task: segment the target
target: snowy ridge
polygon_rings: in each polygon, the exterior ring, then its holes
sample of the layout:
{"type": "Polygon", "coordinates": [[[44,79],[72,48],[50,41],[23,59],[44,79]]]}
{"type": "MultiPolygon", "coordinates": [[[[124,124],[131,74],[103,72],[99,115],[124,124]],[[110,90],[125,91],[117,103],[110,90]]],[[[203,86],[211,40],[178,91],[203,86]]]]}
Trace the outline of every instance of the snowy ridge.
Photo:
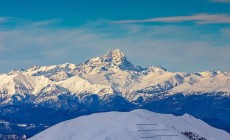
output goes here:
{"type": "MultiPolygon", "coordinates": [[[[50,66],[34,66],[26,70],[14,70],[6,74],[0,75],[0,95],[2,103],[7,103],[12,95],[17,94],[23,95],[28,94],[39,97],[42,93],[40,92],[45,92],[53,90],[59,94],[68,92],[77,95],[85,93],[90,94],[97,94],[101,96],[108,94],[118,94],[130,101],[133,101],[139,97],[143,97],[145,99],[155,94],[164,93],[171,95],[179,93],[188,94],[217,93],[222,92],[224,96],[229,96],[230,90],[230,74],[226,72],[219,72],[221,71],[213,72],[209,71],[193,73],[170,72],[161,67],[156,67],[142,68],[139,66],[135,66],[130,62],[127,59],[123,53],[118,49],[111,51],[101,57],[94,58],[89,60],[84,63],[77,65],[68,63],[50,66]],[[58,87],[56,88],[50,88],[52,87],[58,87]]],[[[54,92],[53,96],[55,96],[54,92]]]]}
{"type": "Polygon", "coordinates": [[[147,137],[153,138],[157,140],[188,140],[190,139],[181,133],[184,132],[191,132],[195,134],[200,138],[204,138],[208,140],[229,140],[230,136],[227,132],[212,127],[202,121],[195,118],[187,114],[181,116],[177,116],[166,114],[160,114],[152,112],[145,110],[136,110],[129,112],[115,112],[101,113],[93,114],[88,116],[84,116],[63,122],[49,128],[29,139],[32,140],[39,140],[41,139],[58,140],[66,139],[71,140],[81,139],[88,140],[115,140],[119,139],[132,140],[141,140],[147,137]]]}
{"type": "Polygon", "coordinates": [[[70,92],[79,94],[82,93],[93,93],[104,94],[102,93],[107,94],[111,94],[113,93],[113,89],[109,86],[100,84],[93,84],[86,80],[81,78],[78,76],[74,76],[66,80],[60,82],[57,84],[69,90],[70,92]]]}

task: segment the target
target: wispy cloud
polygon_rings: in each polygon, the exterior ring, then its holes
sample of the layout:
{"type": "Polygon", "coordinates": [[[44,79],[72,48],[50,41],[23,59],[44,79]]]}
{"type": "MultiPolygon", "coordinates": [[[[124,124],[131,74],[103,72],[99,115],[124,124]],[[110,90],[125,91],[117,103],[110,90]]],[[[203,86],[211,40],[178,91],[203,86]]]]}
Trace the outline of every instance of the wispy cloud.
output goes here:
{"type": "Polygon", "coordinates": [[[229,3],[230,5],[230,0],[209,0],[210,2],[223,3],[229,3]]]}
{"type": "Polygon", "coordinates": [[[30,27],[34,28],[39,27],[45,27],[57,25],[62,22],[62,19],[51,19],[45,20],[35,21],[24,19],[19,18],[15,17],[0,17],[0,24],[8,25],[6,24],[10,23],[9,26],[12,27],[21,27],[19,28],[26,27],[30,27]]]}
{"type": "Polygon", "coordinates": [[[229,53],[230,49],[229,33],[229,29],[225,28],[220,31],[219,30],[213,34],[203,33],[203,27],[193,28],[190,26],[165,25],[163,26],[157,25],[123,24],[108,24],[95,21],[85,25],[73,28],[50,28],[50,26],[39,26],[39,28],[34,27],[33,22],[29,23],[25,26],[13,28],[9,28],[5,30],[0,30],[0,54],[1,58],[0,63],[1,68],[0,72],[6,72],[14,68],[26,68],[36,64],[39,65],[45,65],[58,64],[68,62],[77,64],[86,61],[87,59],[101,55],[112,49],[119,48],[124,51],[128,58],[135,64],[139,64],[143,66],[158,65],[168,68],[169,70],[182,71],[223,70],[225,71],[230,69],[229,63],[230,57],[229,53]]]}
{"type": "Polygon", "coordinates": [[[5,17],[0,17],[0,24],[3,23],[8,22],[10,19],[11,18],[5,17]]]}
{"type": "Polygon", "coordinates": [[[192,22],[198,24],[223,24],[230,23],[230,15],[228,14],[211,14],[201,13],[203,14],[198,14],[187,16],[181,16],[163,17],[159,17],[147,19],[135,20],[128,20],[114,21],[113,23],[125,24],[128,23],[152,23],[156,22],[167,23],[171,23],[188,22],[192,22]]]}
{"type": "Polygon", "coordinates": [[[230,28],[224,28],[220,30],[220,33],[225,36],[228,37],[230,37],[230,28]]]}
{"type": "Polygon", "coordinates": [[[57,24],[61,22],[63,20],[59,19],[49,19],[51,20],[40,21],[34,22],[33,21],[32,26],[36,27],[47,26],[57,24]]]}

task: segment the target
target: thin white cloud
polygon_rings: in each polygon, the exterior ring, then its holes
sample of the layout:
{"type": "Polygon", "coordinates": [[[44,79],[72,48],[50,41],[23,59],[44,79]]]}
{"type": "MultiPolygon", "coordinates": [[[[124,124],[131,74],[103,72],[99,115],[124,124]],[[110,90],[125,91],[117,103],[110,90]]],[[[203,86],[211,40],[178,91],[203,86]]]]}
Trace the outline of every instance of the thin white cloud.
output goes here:
{"type": "Polygon", "coordinates": [[[230,15],[228,14],[194,14],[196,15],[186,16],[182,16],[164,17],[160,17],[147,19],[137,20],[128,20],[114,21],[113,23],[125,24],[128,23],[152,23],[156,22],[167,23],[171,23],[188,22],[192,22],[198,24],[225,24],[230,23],[230,15]]]}
{"type": "Polygon", "coordinates": [[[0,63],[1,68],[0,72],[4,71],[6,72],[14,68],[26,68],[36,64],[37,65],[45,65],[58,64],[68,62],[77,64],[86,61],[87,59],[101,55],[112,49],[119,48],[124,51],[131,62],[142,66],[159,65],[167,68],[170,70],[191,71],[218,70],[229,71],[230,49],[230,43],[228,33],[228,28],[222,30],[213,34],[202,34],[200,29],[183,26],[170,25],[160,26],[154,25],[148,26],[136,24],[116,24],[96,27],[95,22],[90,24],[74,28],[51,28],[44,26],[35,29],[30,21],[31,25],[24,27],[19,26],[15,28],[0,31],[0,54],[1,58],[0,63]]]}
{"type": "Polygon", "coordinates": [[[230,36],[230,28],[224,28],[220,30],[220,33],[224,36],[229,38],[230,36]]]}
{"type": "Polygon", "coordinates": [[[35,27],[47,26],[56,24],[61,22],[63,20],[59,19],[52,19],[48,20],[42,21],[33,22],[32,26],[35,27]]]}
{"type": "Polygon", "coordinates": [[[223,3],[229,3],[230,5],[230,0],[209,0],[210,2],[223,3]]]}
{"type": "Polygon", "coordinates": [[[47,20],[35,21],[28,20],[14,17],[0,17],[0,24],[12,23],[9,25],[11,26],[23,28],[21,27],[33,27],[31,28],[38,27],[44,27],[49,26],[53,25],[52,26],[62,22],[62,19],[51,19],[47,20]]]}
{"type": "Polygon", "coordinates": [[[3,23],[10,21],[9,20],[9,18],[7,17],[0,17],[0,24],[3,23]]]}

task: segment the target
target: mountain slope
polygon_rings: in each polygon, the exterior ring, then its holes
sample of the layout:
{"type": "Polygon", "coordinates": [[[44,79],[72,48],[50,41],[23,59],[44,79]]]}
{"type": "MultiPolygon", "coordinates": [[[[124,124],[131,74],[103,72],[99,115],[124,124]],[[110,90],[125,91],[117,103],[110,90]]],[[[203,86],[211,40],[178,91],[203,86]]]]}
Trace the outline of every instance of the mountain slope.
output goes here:
{"type": "Polygon", "coordinates": [[[218,129],[214,128],[199,120],[187,114],[180,116],[176,116],[156,113],[145,110],[135,110],[131,112],[111,112],[94,114],[77,118],[60,123],[34,136],[29,140],[39,140],[41,139],[58,140],[66,139],[71,140],[81,139],[88,140],[103,140],[101,139],[110,140],[124,139],[127,140],[138,140],[142,139],[151,138],[165,140],[188,140],[190,139],[181,133],[190,132],[197,135],[197,140],[202,137],[208,140],[215,140],[219,139],[224,140],[230,140],[230,134],[218,129]]]}

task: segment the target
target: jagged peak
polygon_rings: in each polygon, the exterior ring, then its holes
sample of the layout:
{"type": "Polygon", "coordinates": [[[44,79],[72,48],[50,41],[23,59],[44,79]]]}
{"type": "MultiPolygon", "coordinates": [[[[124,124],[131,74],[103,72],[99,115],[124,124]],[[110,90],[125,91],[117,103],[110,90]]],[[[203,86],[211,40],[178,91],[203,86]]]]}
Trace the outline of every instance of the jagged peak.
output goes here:
{"type": "Polygon", "coordinates": [[[124,53],[119,49],[114,49],[116,50],[112,50],[108,51],[106,55],[104,55],[105,57],[110,58],[119,58],[120,59],[125,57],[124,53]]]}
{"type": "Polygon", "coordinates": [[[159,66],[152,66],[148,68],[147,71],[157,72],[158,73],[162,73],[168,71],[164,68],[159,66]]]}
{"type": "Polygon", "coordinates": [[[85,62],[85,64],[89,65],[93,67],[102,67],[108,69],[106,68],[113,67],[119,67],[120,69],[127,70],[136,70],[136,69],[131,62],[128,61],[123,52],[119,49],[114,49],[116,50],[111,50],[109,51],[104,55],[100,57],[93,58],[85,62]]]}
{"type": "Polygon", "coordinates": [[[40,68],[40,66],[36,65],[34,65],[29,68],[31,70],[35,70],[40,68]]]}
{"type": "Polygon", "coordinates": [[[108,53],[102,57],[103,61],[106,62],[110,62],[115,65],[122,69],[135,69],[135,68],[132,63],[128,61],[124,53],[119,49],[116,49],[108,51],[108,53]]]}
{"type": "Polygon", "coordinates": [[[123,52],[122,53],[120,49],[114,49],[116,50],[111,50],[107,52],[108,53],[101,57],[103,60],[103,61],[107,62],[111,62],[117,65],[119,65],[124,62],[127,61],[128,61],[123,52]]]}
{"type": "Polygon", "coordinates": [[[14,74],[18,74],[25,71],[25,69],[15,69],[11,70],[8,74],[13,75],[14,74]]]}
{"type": "Polygon", "coordinates": [[[26,70],[29,71],[35,71],[36,70],[41,71],[45,71],[55,69],[59,70],[57,69],[63,69],[67,68],[72,69],[74,69],[78,66],[76,64],[68,63],[62,63],[64,64],[53,65],[43,66],[39,66],[35,65],[31,67],[28,69],[26,70]]]}

